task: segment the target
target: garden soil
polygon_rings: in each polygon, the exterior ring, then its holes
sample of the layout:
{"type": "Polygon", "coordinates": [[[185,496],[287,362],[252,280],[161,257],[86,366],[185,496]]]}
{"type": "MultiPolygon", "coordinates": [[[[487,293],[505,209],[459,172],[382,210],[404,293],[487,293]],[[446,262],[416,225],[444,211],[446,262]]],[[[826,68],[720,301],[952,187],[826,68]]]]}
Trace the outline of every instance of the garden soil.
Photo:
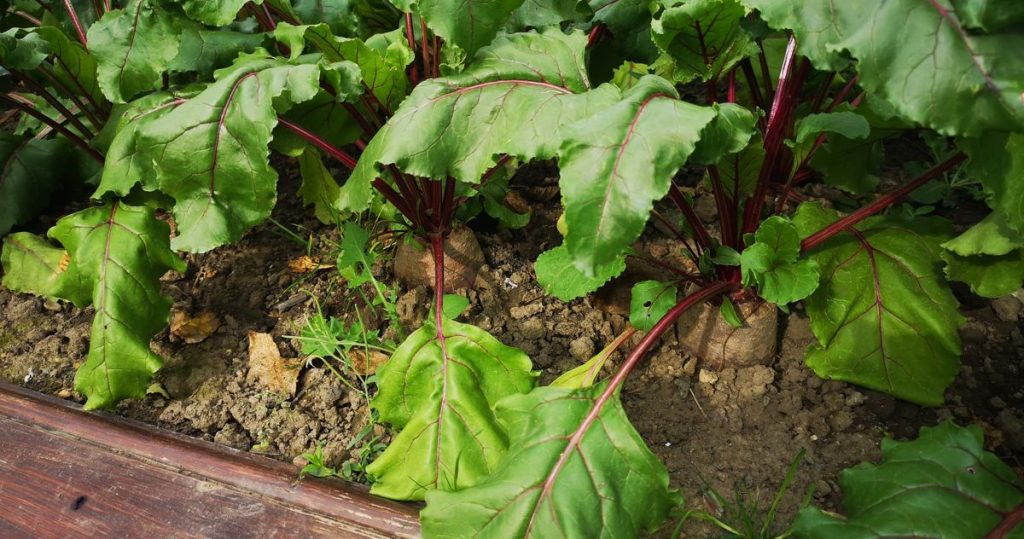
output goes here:
{"type": "MultiPolygon", "coordinates": [[[[915,436],[918,429],[947,419],[983,425],[987,446],[1020,472],[1024,445],[1024,396],[1017,381],[1024,363],[1024,305],[1016,297],[989,302],[957,290],[963,306],[964,368],[947,394],[947,405],[928,409],[844,383],[820,380],[803,363],[804,350],[815,340],[800,309],[781,319],[777,352],[770,364],[714,371],[685,353],[671,331],[624,385],[623,400],[631,419],[670,473],[691,507],[722,511],[712,491],[733,504],[766,509],[794,459],[803,452],[796,476],[780,507],[777,521],[782,527],[792,519],[809,488],[814,503],[832,509],[840,508],[839,471],[857,463],[880,458],[879,444],[884,435],[904,439],[915,436]]],[[[295,395],[274,394],[248,374],[249,331],[272,334],[283,358],[303,359],[294,339],[317,306],[305,292],[314,294],[325,312],[340,317],[352,309],[334,272],[330,267],[298,274],[287,263],[307,254],[327,266],[330,241],[338,241],[335,229],[315,223],[294,201],[295,178],[282,181],[285,194],[273,218],[310,244],[305,246],[274,223],[255,228],[239,244],[188,257],[188,272],[164,276],[164,292],[174,299],[174,308],[191,316],[210,310],[221,325],[203,341],[191,345],[163,330],[151,345],[167,361],[148,397],[119,404],[118,414],[235,447],[302,465],[300,455],[322,444],[328,465],[359,457],[357,434],[370,418],[364,395],[316,364],[302,366],[295,395]]],[[[557,192],[551,181],[535,178],[520,182],[515,192],[535,210],[527,229],[507,232],[482,219],[474,223],[486,260],[473,289],[462,291],[471,301],[462,318],[531,355],[545,382],[591,357],[626,328],[630,282],[657,275],[657,268],[634,262],[625,276],[589,298],[563,303],[543,293],[532,272],[532,262],[540,252],[559,244],[557,192]]],[[[73,387],[74,372],[87,353],[92,311],[0,289],[0,378],[81,403],[73,387]]],[[[416,329],[427,313],[432,292],[422,287],[401,292],[397,307],[406,331],[416,329]]],[[[636,247],[654,259],[678,257],[679,246],[649,233],[636,247]]],[[[712,528],[692,522],[683,530],[686,537],[717,536],[712,528]]],[[[381,279],[391,279],[391,269],[381,264],[375,271],[381,279]]]]}

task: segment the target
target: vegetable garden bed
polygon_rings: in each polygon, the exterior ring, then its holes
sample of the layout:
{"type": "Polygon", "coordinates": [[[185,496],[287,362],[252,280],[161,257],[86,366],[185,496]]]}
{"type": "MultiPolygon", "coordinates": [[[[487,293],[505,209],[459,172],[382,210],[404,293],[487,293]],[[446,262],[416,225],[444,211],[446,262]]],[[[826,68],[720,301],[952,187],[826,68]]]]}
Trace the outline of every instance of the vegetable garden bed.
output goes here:
{"type": "Polygon", "coordinates": [[[93,0],[0,2],[0,159],[0,263],[0,371],[9,380],[245,450],[293,462],[298,476],[338,476],[365,484],[380,498],[426,502],[419,516],[424,536],[621,537],[654,534],[826,537],[851,534],[1001,537],[1024,530],[1024,483],[1014,467],[1024,443],[1021,312],[1024,290],[1024,66],[1005,53],[1024,46],[1024,7],[997,0],[869,0],[853,3],[769,0],[508,0],[447,4],[433,0],[93,0]]]}

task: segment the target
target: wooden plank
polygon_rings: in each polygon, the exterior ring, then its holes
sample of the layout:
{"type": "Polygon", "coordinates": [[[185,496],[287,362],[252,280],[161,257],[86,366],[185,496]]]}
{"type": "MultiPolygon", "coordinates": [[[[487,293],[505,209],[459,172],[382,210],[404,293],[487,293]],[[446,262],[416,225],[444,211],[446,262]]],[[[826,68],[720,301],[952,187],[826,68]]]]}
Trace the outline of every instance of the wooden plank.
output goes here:
{"type": "Polygon", "coordinates": [[[99,536],[210,537],[416,537],[419,533],[417,507],[374,498],[363,487],[338,480],[308,480],[295,484],[296,467],[107,414],[82,412],[72,404],[0,382],[0,537],[95,537],[99,536]]]}

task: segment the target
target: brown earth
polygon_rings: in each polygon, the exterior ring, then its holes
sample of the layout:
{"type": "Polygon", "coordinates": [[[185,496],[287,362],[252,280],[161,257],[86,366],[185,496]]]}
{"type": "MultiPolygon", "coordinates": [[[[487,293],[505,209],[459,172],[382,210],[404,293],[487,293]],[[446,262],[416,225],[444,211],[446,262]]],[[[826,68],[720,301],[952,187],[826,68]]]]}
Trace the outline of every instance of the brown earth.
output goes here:
{"type": "MultiPolygon", "coordinates": [[[[839,471],[859,461],[877,459],[882,436],[911,437],[921,428],[951,417],[961,423],[979,422],[986,428],[988,447],[1017,469],[1024,450],[1024,395],[1017,384],[1024,359],[1024,304],[1013,298],[989,302],[964,293],[964,369],[948,392],[946,406],[926,409],[876,392],[818,378],[803,365],[803,351],[814,339],[799,308],[781,321],[777,357],[770,365],[710,371],[685,354],[671,331],[625,385],[623,399],[632,421],[670,471],[673,485],[681,489],[690,506],[716,510],[709,488],[730,499],[739,495],[766,507],[799,450],[806,452],[791,489],[783,501],[777,521],[783,526],[791,520],[806,490],[813,485],[815,503],[834,509],[841,499],[837,481],[839,471]]],[[[187,313],[211,310],[223,324],[212,336],[197,345],[176,341],[166,329],[154,339],[152,347],[167,360],[157,379],[166,393],[120,404],[119,413],[220,443],[290,461],[322,442],[329,465],[357,457],[355,435],[368,421],[365,397],[317,365],[304,368],[295,397],[283,398],[246,379],[249,330],[273,334],[284,358],[299,358],[298,345],[285,336],[296,335],[316,307],[303,291],[312,291],[327,312],[340,317],[351,310],[331,269],[296,275],[286,262],[307,253],[307,247],[283,234],[274,223],[254,229],[239,244],[188,258],[188,273],[168,276],[163,289],[187,313]]],[[[558,244],[556,191],[550,181],[529,177],[517,188],[536,210],[525,231],[503,231],[484,221],[475,224],[486,259],[474,289],[464,292],[472,302],[462,317],[531,355],[545,382],[588,359],[625,328],[621,286],[566,304],[544,294],[532,273],[532,262],[539,253],[558,244]]],[[[87,354],[91,312],[0,289],[0,378],[81,402],[73,388],[74,371],[87,354]]],[[[325,264],[338,233],[309,219],[300,207],[284,202],[273,217],[303,237],[313,237],[311,255],[325,264]]],[[[422,286],[402,293],[397,307],[407,331],[417,326],[427,312],[431,292],[422,286]]],[[[644,238],[638,246],[655,258],[670,256],[679,247],[665,240],[644,238]]],[[[707,526],[691,524],[683,531],[688,538],[719,535],[707,526]]],[[[294,200],[295,181],[285,181],[282,201],[294,200]]],[[[632,276],[653,272],[641,264],[630,267],[632,276]]],[[[391,279],[390,268],[377,267],[378,278],[391,279]]]]}

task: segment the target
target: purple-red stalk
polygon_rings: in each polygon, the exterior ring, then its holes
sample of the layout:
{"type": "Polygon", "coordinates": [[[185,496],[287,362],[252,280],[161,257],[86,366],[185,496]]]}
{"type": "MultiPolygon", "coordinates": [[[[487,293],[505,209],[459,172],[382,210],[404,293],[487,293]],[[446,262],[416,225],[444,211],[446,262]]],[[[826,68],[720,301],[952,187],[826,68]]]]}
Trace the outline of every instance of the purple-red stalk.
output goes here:
{"type": "Polygon", "coordinates": [[[41,20],[25,12],[21,11],[14,11],[13,14],[18,16],[24,19],[30,23],[36,26],[42,26],[43,24],[41,20]]]}
{"type": "Polygon", "coordinates": [[[736,103],[736,73],[735,68],[729,72],[728,77],[727,103],[736,103]]]}
{"type": "Polygon", "coordinates": [[[796,40],[791,36],[784,58],[779,81],[764,137],[765,158],[760,171],[754,193],[746,202],[740,235],[754,232],[758,226],[770,183],[778,165],[782,162],[783,143],[803,81],[810,70],[810,62],[804,59],[798,68],[794,70],[796,54],[796,40]]]}
{"type": "Polygon", "coordinates": [[[655,209],[652,213],[658,221],[662,223],[684,246],[690,254],[694,261],[698,260],[698,256],[695,249],[691,246],[689,241],[676,226],[658,212],[655,209]]]}
{"type": "Polygon", "coordinates": [[[721,225],[721,240],[722,244],[732,246],[736,243],[736,216],[731,213],[733,207],[731,198],[726,194],[722,183],[718,167],[714,165],[708,165],[707,171],[711,181],[714,196],[721,225]]]}
{"type": "Polygon", "coordinates": [[[68,129],[60,123],[39,111],[30,105],[22,102],[6,94],[0,94],[0,102],[5,103],[12,107],[16,108],[34,117],[70,140],[94,159],[100,164],[104,164],[104,156],[94,149],[81,137],[68,129]]]}
{"type": "Polygon", "coordinates": [[[603,36],[605,29],[605,25],[602,23],[597,23],[591,30],[588,35],[588,40],[586,46],[588,49],[593,47],[603,36]]]}
{"type": "Polygon", "coordinates": [[[432,67],[433,63],[431,59],[430,49],[428,46],[428,30],[424,19],[421,15],[419,18],[421,34],[420,38],[421,52],[421,57],[423,68],[424,78],[430,78],[432,74],[432,67]]]}
{"type": "Polygon", "coordinates": [[[1012,531],[1022,522],[1024,522],[1024,504],[1018,506],[1011,511],[1004,514],[1001,522],[987,534],[985,539],[1004,539],[1009,536],[1012,531]]]}
{"type": "Polygon", "coordinates": [[[66,98],[70,99],[86,117],[97,131],[102,129],[103,124],[86,103],[82,100],[82,96],[70,89],[64,82],[59,79],[48,69],[40,69],[39,71],[52,85],[60,90],[66,98]]]}
{"type": "Polygon", "coordinates": [[[846,98],[855,86],[857,82],[857,76],[853,76],[839,91],[826,110],[826,112],[834,112],[835,109],[844,102],[846,98]]]}
{"type": "Polygon", "coordinates": [[[68,120],[81,134],[84,138],[91,139],[95,136],[80,119],[58,99],[46,89],[24,74],[19,72],[14,72],[16,77],[31,90],[37,94],[68,120]]]}
{"type": "Polygon", "coordinates": [[[670,182],[669,196],[680,210],[690,226],[694,231],[695,238],[697,242],[698,251],[698,255],[704,250],[710,247],[711,243],[710,235],[692,208],[674,182],[670,182]]]}
{"type": "Polygon", "coordinates": [[[340,162],[350,170],[355,168],[357,160],[342,150],[334,146],[314,133],[296,124],[289,121],[279,116],[278,120],[280,124],[311,144],[323,151],[340,162]]]}
{"type": "MultiPolygon", "coordinates": [[[[415,53],[416,47],[412,24],[413,24],[412,13],[405,13],[404,16],[407,42],[411,50],[415,53]]],[[[418,69],[414,60],[410,67],[410,81],[412,86],[416,86],[419,81],[418,69]]]]}
{"type": "Polygon", "coordinates": [[[878,213],[899,201],[921,186],[962,163],[966,158],[966,154],[958,153],[931,168],[920,176],[896,190],[881,196],[871,203],[846,216],[806,238],[801,244],[801,249],[806,252],[816,247],[846,229],[878,213]]]}
{"type": "Polygon", "coordinates": [[[87,40],[85,31],[73,6],[71,0],[64,0],[63,4],[70,17],[77,34],[82,45],[87,47],[87,40]]]}
{"type": "Polygon", "coordinates": [[[811,105],[811,111],[815,113],[819,112],[826,98],[831,87],[831,85],[836,75],[837,74],[833,71],[827,74],[825,79],[819,89],[819,91],[811,105]]]}

